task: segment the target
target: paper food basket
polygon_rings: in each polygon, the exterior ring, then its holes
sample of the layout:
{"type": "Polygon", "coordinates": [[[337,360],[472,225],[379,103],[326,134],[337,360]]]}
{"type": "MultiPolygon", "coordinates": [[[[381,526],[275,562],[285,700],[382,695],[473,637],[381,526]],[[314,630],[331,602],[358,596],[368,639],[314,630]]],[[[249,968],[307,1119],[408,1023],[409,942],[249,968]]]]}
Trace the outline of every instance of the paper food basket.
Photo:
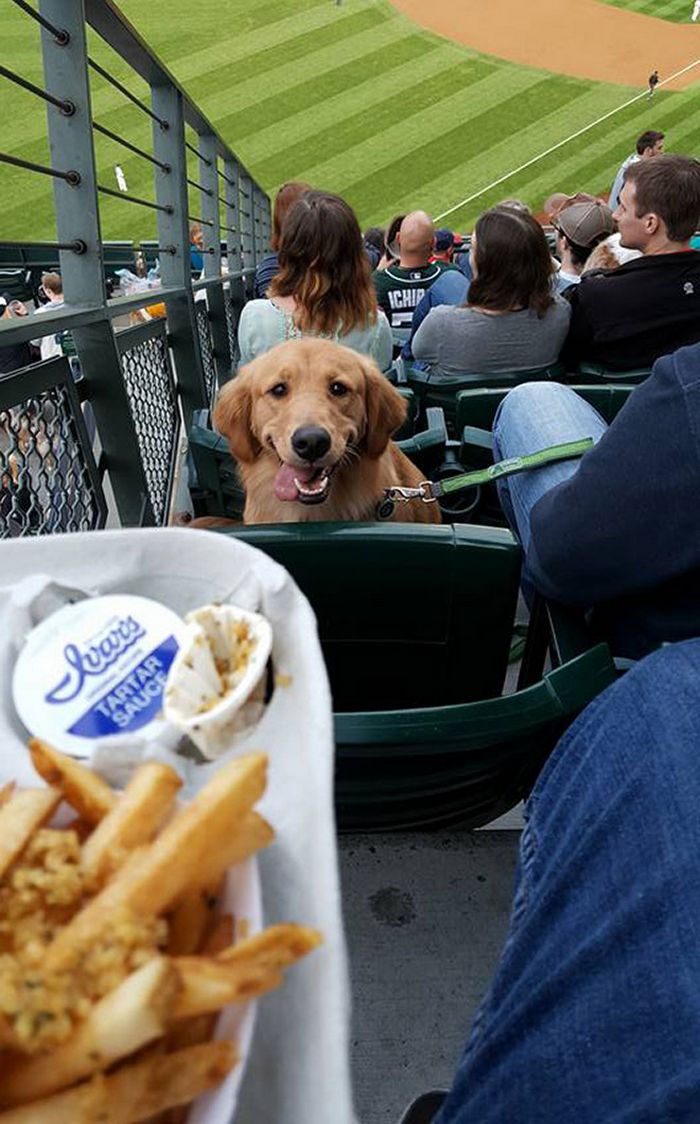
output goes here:
{"type": "MultiPolygon", "coordinates": [[[[267,791],[258,808],[276,829],[275,843],[258,856],[264,923],[297,921],[320,929],[325,944],[290,972],[283,987],[261,1000],[234,1116],[231,1097],[212,1097],[196,1110],[196,1124],[354,1124],[348,1057],[349,1013],[348,981],[338,878],[333,805],[333,732],[330,694],[311,607],[284,569],[259,551],[226,535],[176,528],[98,532],[7,541],[0,545],[0,673],[3,691],[0,709],[0,783],[14,777],[22,784],[37,784],[26,750],[26,734],[13,708],[10,683],[20,643],[36,621],[66,601],[66,588],[90,594],[133,593],[159,601],[181,614],[211,601],[234,603],[265,614],[274,629],[273,658],[278,684],[261,721],[231,755],[255,749],[268,753],[270,762],[267,791]]],[[[185,796],[197,790],[218,764],[196,765],[177,757],[177,768],[185,779],[185,796]]],[[[244,888],[254,910],[255,886],[244,888]]]]}

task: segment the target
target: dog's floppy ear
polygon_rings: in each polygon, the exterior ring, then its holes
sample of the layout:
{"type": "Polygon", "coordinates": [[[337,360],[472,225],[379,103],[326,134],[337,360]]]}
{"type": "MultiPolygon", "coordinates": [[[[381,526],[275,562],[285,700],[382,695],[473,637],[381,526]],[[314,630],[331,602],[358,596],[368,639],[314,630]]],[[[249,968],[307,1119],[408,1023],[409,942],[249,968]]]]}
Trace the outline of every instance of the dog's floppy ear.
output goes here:
{"type": "Polygon", "coordinates": [[[227,437],[233,458],[242,463],[253,463],[261,447],[252,430],[252,377],[250,373],[252,364],[240,370],[237,376],[224,385],[218,397],[212,418],[215,429],[227,437]]]}
{"type": "Polygon", "coordinates": [[[393,433],[400,427],[405,420],[407,411],[407,403],[396,389],[371,361],[363,358],[362,365],[365,373],[366,421],[366,430],[364,442],[367,454],[370,458],[377,459],[383,454],[393,433]]]}

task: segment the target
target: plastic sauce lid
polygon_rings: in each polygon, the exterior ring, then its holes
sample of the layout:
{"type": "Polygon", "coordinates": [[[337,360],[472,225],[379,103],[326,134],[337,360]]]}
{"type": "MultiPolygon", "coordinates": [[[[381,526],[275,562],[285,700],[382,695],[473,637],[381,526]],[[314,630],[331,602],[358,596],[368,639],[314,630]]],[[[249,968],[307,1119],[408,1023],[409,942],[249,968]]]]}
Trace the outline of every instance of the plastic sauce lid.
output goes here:
{"type": "Polygon", "coordinates": [[[155,601],[132,595],[111,595],[83,600],[58,610],[30,632],[19,655],[13,678],[13,698],[19,717],[31,733],[51,743],[56,748],[74,756],[88,757],[96,739],[121,735],[143,735],[147,726],[161,716],[163,692],[168,671],[178,650],[186,626],[177,614],[155,601]]]}

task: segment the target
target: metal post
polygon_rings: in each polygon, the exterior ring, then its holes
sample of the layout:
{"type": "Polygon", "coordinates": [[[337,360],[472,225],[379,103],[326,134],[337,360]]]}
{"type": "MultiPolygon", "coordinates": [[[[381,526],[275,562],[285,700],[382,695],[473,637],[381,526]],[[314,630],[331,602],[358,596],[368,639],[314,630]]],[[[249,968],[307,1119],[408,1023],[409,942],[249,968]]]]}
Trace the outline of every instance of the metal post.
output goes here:
{"type": "MultiPolygon", "coordinates": [[[[82,181],[76,188],[61,180],[53,182],[58,242],[67,243],[80,238],[87,247],[81,255],[60,250],[60,264],[67,309],[74,305],[104,307],[106,300],[103,257],[96,185],[95,162],[91,126],[92,119],[86,49],[84,0],[40,0],[40,15],[69,32],[69,41],[62,46],[45,29],[40,32],[46,85],[59,90],[75,104],[75,111],[70,117],[49,106],[47,112],[52,160],[79,170],[82,181]]],[[[154,520],[138,445],[111,324],[105,319],[72,330],[84,377],[87,382],[107,468],[123,525],[153,524],[154,520]]]]}
{"type": "MultiPolygon", "coordinates": [[[[205,250],[210,251],[204,255],[204,270],[205,278],[221,277],[221,244],[219,190],[219,179],[217,169],[218,143],[212,134],[199,135],[200,160],[199,165],[200,180],[204,190],[201,196],[202,217],[213,224],[204,228],[205,250]]],[[[207,301],[218,382],[223,382],[229,377],[232,364],[229,348],[223,289],[222,285],[207,286],[207,301]]]]}
{"type": "MultiPolygon", "coordinates": [[[[240,242],[244,269],[252,271],[257,264],[255,251],[254,224],[254,186],[250,177],[247,173],[239,172],[240,210],[240,242]]],[[[245,277],[245,289],[249,300],[252,295],[254,274],[250,271],[245,277]]]]}
{"type": "MultiPolygon", "coordinates": [[[[231,156],[224,161],[225,189],[224,194],[226,199],[225,222],[227,228],[227,254],[229,274],[240,271],[243,265],[240,208],[239,168],[235,159],[231,156]]],[[[231,327],[232,335],[236,338],[239,318],[246,299],[246,291],[243,279],[232,277],[229,282],[231,327]]],[[[238,361],[238,350],[236,344],[236,353],[232,358],[232,365],[238,361]]]]}
{"type": "Polygon", "coordinates": [[[93,307],[105,301],[104,269],[96,183],[96,171],[91,122],[92,118],[87,62],[83,0],[40,0],[40,14],[49,22],[55,21],[69,33],[69,41],[63,46],[44,28],[40,31],[46,85],[74,104],[75,112],[67,116],[51,105],[47,106],[48,131],[52,165],[59,168],[74,168],[80,174],[80,183],[75,186],[57,177],[53,184],[58,242],[67,243],[80,239],[86,243],[86,252],[79,257],[70,252],[60,251],[60,264],[66,303],[93,307]]]}
{"type": "Polygon", "coordinates": [[[158,211],[158,234],[160,246],[173,246],[176,253],[160,255],[160,272],[164,288],[174,287],[182,291],[166,298],[169,345],[172,350],[186,429],[190,426],[193,411],[207,406],[207,394],[195,324],[194,300],[191,285],[188,215],[187,172],[182,93],[173,86],[168,84],[152,86],[152,108],[157,117],[170,123],[166,131],[155,121],[153,127],[154,153],[158,160],[170,167],[170,173],[155,167],[155,183],[157,203],[173,208],[170,213],[158,211]]]}

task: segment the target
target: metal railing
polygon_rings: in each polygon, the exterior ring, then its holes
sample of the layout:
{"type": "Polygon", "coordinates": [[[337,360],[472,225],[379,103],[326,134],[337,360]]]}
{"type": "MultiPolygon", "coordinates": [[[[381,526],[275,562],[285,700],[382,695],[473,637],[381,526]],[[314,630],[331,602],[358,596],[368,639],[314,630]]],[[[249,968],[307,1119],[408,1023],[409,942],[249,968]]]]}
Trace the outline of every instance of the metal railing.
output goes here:
{"type": "Polygon", "coordinates": [[[55,242],[5,244],[18,270],[31,259],[58,263],[66,301],[60,308],[35,316],[0,320],[0,350],[49,335],[73,340],[81,377],[75,386],[66,381],[68,360],[31,365],[0,380],[0,537],[97,527],[106,519],[102,483],[114,500],[117,521],[124,525],[158,525],[168,521],[177,451],[183,426],[187,431],[194,411],[211,407],[218,386],[231,376],[236,363],[236,331],[241,309],[251,293],[255,268],[268,247],[271,226],[268,196],[111,0],[38,0],[36,7],[24,0],[11,0],[36,26],[41,42],[44,78],[42,87],[1,66],[0,82],[12,82],[46,104],[50,162],[43,165],[0,151],[0,161],[52,179],[57,237],[55,242]],[[118,197],[126,207],[144,207],[156,213],[158,242],[146,252],[159,261],[161,288],[109,299],[104,279],[110,256],[101,237],[100,196],[118,197]],[[128,195],[98,182],[94,147],[95,131],[152,165],[153,198],[128,195]],[[91,74],[107,82],[147,116],[151,125],[151,152],[92,119],[91,74]],[[91,27],[150,89],[149,105],[87,54],[87,27],[91,27]],[[189,222],[199,221],[204,237],[202,279],[191,281],[189,222]],[[124,320],[163,301],[166,317],[123,330],[124,320]],[[198,170],[194,177],[188,170],[187,151],[197,155],[198,170]],[[222,238],[229,271],[222,273],[222,238]],[[100,449],[98,471],[90,447],[100,449]],[[84,410],[93,430],[87,437],[84,410]]]}

